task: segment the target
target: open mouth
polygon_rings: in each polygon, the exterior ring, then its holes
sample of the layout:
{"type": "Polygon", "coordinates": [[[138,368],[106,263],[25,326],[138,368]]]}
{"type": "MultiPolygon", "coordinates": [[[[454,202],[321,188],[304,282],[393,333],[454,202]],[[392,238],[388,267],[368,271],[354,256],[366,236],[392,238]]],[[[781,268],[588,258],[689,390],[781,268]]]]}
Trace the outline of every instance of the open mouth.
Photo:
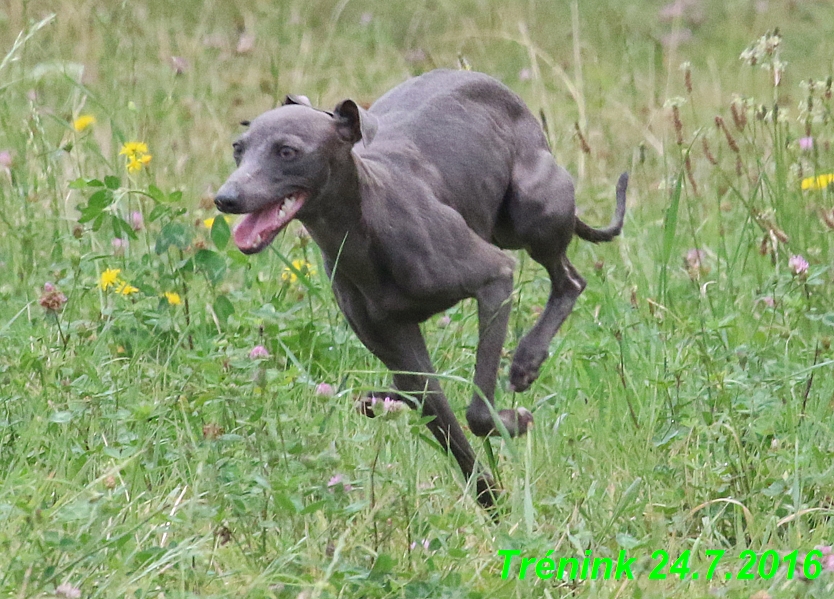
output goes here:
{"type": "Polygon", "coordinates": [[[268,246],[279,232],[290,222],[303,205],[308,196],[308,192],[296,191],[283,198],[278,202],[258,211],[247,214],[243,220],[234,229],[234,239],[237,246],[243,253],[248,254],[258,253],[268,246]]]}

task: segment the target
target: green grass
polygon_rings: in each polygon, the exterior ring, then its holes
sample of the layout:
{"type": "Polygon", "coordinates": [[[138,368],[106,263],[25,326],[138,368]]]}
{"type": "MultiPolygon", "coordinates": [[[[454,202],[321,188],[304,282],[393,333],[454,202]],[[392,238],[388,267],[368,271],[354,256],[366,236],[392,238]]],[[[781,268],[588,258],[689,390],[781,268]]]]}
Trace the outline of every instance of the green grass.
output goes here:
{"type": "MultiPolygon", "coordinates": [[[[0,595],[11,597],[143,597],[520,597],[827,597],[834,585],[834,572],[808,582],[787,579],[784,567],[772,579],[726,580],[742,567],[741,551],[805,552],[833,542],[834,408],[834,232],[819,215],[834,208],[831,190],[800,190],[801,179],[834,172],[834,124],[824,84],[809,91],[802,81],[824,81],[834,73],[833,8],[828,2],[696,2],[694,12],[667,23],[656,2],[338,2],[288,0],[267,2],[13,2],[0,8],[0,154],[0,227],[0,595]],[[497,401],[533,409],[537,427],[512,445],[491,441],[504,494],[502,522],[494,523],[477,506],[454,464],[427,441],[417,414],[391,421],[366,420],[352,410],[355,396],[388,383],[388,375],[352,335],[334,303],[316,248],[291,227],[264,254],[245,258],[234,248],[222,218],[209,229],[212,193],[233,169],[230,147],[241,121],[273,106],[287,93],[302,93],[328,109],[347,96],[367,103],[407,77],[437,66],[456,67],[460,58],[507,83],[545,116],[554,153],[576,178],[579,208],[587,222],[605,224],[613,209],[616,176],[630,170],[629,208],[623,237],[608,245],[573,244],[570,257],[589,284],[552,348],[552,355],[530,392],[513,397],[505,383],[511,352],[548,297],[546,274],[525,255],[518,253],[517,288],[497,401]],[[633,556],[635,580],[573,582],[518,575],[519,557],[503,581],[501,549],[529,556],[633,556]],[[740,52],[774,26],[780,28],[785,72],[777,88],[770,73],[739,61],[740,52]],[[675,558],[689,549],[700,580],[649,580],[658,549],[675,558]],[[120,148],[127,141],[148,143],[149,167],[128,174],[120,148]],[[107,268],[138,290],[126,296],[98,285],[107,268]],[[56,313],[38,305],[48,281],[68,298],[56,313]],[[706,581],[707,550],[727,550],[712,581],[706,581]],[[677,27],[691,29],[692,38],[675,49],[663,37],[677,27]],[[795,275],[788,260],[798,254],[808,260],[807,274],[795,275]],[[93,115],[97,123],[78,133],[71,124],[80,115],[93,115]],[[254,41],[251,51],[237,52],[242,32],[254,41]],[[337,390],[332,398],[315,393],[323,381],[337,390]],[[250,359],[254,346],[265,345],[270,357],[250,359]],[[133,231],[133,212],[143,213],[144,227],[133,231]],[[182,74],[172,69],[171,56],[185,59],[182,74]],[[799,138],[814,137],[813,150],[801,150],[799,138]],[[691,91],[679,65],[690,63],[691,91]],[[182,302],[172,306],[163,293],[176,292],[182,302]]],[[[427,341],[447,394],[460,417],[470,396],[477,328],[475,307],[466,302],[424,325],[427,341]]]]}

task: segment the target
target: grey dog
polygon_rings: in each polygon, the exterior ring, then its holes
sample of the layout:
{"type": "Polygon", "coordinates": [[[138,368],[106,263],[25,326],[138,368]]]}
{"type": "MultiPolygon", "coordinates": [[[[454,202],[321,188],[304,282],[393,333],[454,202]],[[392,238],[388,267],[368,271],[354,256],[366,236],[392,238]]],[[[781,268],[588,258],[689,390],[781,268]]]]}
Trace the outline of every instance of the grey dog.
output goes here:
{"type": "Polygon", "coordinates": [[[469,297],[477,300],[479,323],[473,397],[465,415],[471,431],[481,437],[504,429],[511,437],[526,433],[534,418],[526,408],[493,410],[497,372],[510,314],[514,260],[501,249],[524,249],[548,272],[552,285],[549,299],[537,322],[518,344],[509,374],[511,390],[524,392],[538,376],[550,343],[587,283],[567,259],[566,250],[574,234],[591,242],[610,241],[622,231],[628,178],[624,172],[616,187],[616,214],[607,228],[594,229],[576,217],[573,182],[567,172],[554,162],[542,127],[517,95],[488,75],[466,71],[437,70],[409,80],[388,92],[367,110],[346,99],[331,112],[316,110],[304,96],[288,96],[282,106],[260,115],[233,145],[237,167],[215,196],[219,211],[247,215],[234,230],[235,244],[246,254],[262,251],[293,218],[302,221],[319,248],[339,306],[361,342],[393,372],[394,396],[434,418],[427,425],[442,447],[452,453],[467,480],[474,476],[479,503],[492,508],[498,489],[489,474],[479,464],[437,381],[419,323],[469,297]]]}

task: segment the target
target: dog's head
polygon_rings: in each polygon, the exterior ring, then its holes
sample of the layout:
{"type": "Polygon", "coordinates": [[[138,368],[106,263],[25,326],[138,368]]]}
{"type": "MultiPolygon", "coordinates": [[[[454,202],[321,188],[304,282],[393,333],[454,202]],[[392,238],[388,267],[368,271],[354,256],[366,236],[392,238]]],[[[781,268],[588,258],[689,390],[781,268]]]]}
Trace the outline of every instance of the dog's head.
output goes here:
{"type": "Polygon", "coordinates": [[[314,214],[325,190],[338,183],[345,169],[353,166],[350,155],[353,145],[360,141],[368,145],[376,132],[376,119],[350,100],[342,101],[332,113],[314,109],[307,98],[302,96],[287,96],[282,106],[261,115],[250,123],[243,122],[249,129],[232,144],[237,168],[215,195],[215,205],[223,213],[247,214],[234,230],[235,243],[242,252],[249,254],[259,252],[268,246],[279,232],[294,218],[314,214]]]}

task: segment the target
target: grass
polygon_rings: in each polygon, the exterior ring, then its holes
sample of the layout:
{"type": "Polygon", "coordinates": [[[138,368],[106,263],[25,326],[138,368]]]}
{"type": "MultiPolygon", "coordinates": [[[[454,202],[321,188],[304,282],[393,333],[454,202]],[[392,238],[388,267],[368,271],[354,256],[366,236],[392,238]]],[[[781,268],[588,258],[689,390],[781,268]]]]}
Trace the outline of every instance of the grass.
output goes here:
{"type": "MultiPolygon", "coordinates": [[[[771,579],[738,580],[743,550],[802,556],[818,545],[831,545],[834,437],[833,193],[828,188],[802,190],[802,180],[834,173],[832,106],[826,87],[834,70],[830,3],[689,3],[684,15],[665,20],[660,5],[648,2],[339,2],[287,0],[236,5],[218,2],[26,2],[0,7],[0,529],[0,594],[10,597],[646,597],[827,597],[834,585],[834,573],[788,581],[784,565],[771,579]],[[579,208],[588,222],[608,222],[617,174],[631,171],[626,229],[619,241],[603,246],[574,243],[571,260],[590,282],[531,392],[515,397],[504,387],[510,354],[503,361],[498,402],[532,408],[537,428],[524,440],[490,442],[505,495],[502,522],[490,522],[450,461],[428,442],[417,415],[386,421],[364,419],[352,410],[353,397],[388,383],[387,374],[352,335],[335,306],[315,247],[293,226],[265,254],[244,258],[229,242],[229,225],[211,209],[211,194],[233,169],[230,146],[241,121],[275,105],[287,93],[303,93],[325,108],[346,97],[368,102],[412,74],[461,61],[502,79],[544,115],[555,156],[576,176],[579,208]],[[550,556],[634,557],[634,580],[539,580],[533,568],[519,581],[521,557],[541,558],[550,556]],[[782,35],[779,58],[787,64],[777,87],[772,72],[738,60],[743,50],[777,25],[782,35]],[[146,142],[151,161],[130,174],[120,148],[129,141],[146,142]],[[701,578],[680,580],[669,568],[687,550],[701,578]],[[709,551],[726,550],[712,581],[705,580],[709,551]],[[650,579],[659,551],[669,552],[665,580],[650,579]],[[504,580],[500,550],[519,550],[504,580]],[[676,47],[665,36],[686,29],[692,37],[676,47]],[[107,269],[130,290],[100,284],[107,269]],[[96,122],[77,132],[73,121],[85,114],[96,122]],[[319,383],[331,384],[334,395],[317,393],[319,383]],[[259,344],[269,356],[249,358],[259,344]]],[[[461,417],[471,388],[477,330],[474,306],[466,302],[424,325],[428,344],[454,409],[461,417]]],[[[543,270],[520,253],[508,350],[529,329],[549,290],[543,270]]]]}

